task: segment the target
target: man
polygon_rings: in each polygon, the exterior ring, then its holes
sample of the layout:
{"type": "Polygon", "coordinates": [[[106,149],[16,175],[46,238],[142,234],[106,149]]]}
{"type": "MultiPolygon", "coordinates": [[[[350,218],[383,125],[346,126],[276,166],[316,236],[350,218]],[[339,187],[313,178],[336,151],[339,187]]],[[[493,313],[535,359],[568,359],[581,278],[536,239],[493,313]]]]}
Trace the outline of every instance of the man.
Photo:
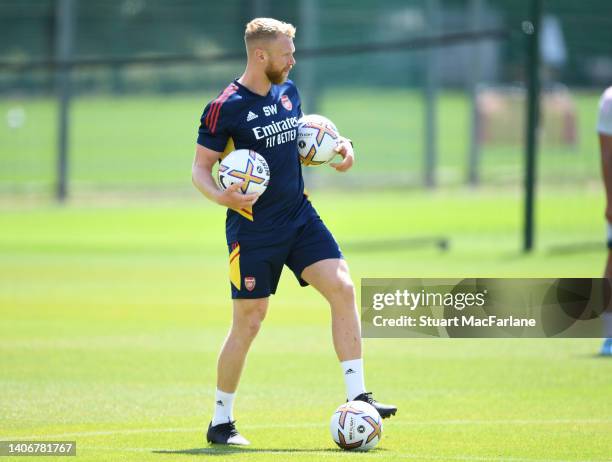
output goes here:
{"type": "MultiPolygon", "coordinates": [[[[202,116],[192,174],[194,185],[209,199],[227,208],[226,235],[230,259],[231,288],[233,303],[233,322],[218,359],[215,411],[207,432],[207,441],[211,443],[249,445],[248,441],[237,432],[233,415],[234,397],[248,350],[266,314],[270,295],[275,293],[283,265],[288,265],[302,286],[311,285],[327,299],[331,307],[333,343],[344,372],[348,400],[366,401],[375,406],[383,418],[395,414],[397,407],[376,402],[364,386],[360,329],[353,284],[339,247],[305,195],[303,179],[297,151],[297,121],[302,114],[299,94],[294,84],[286,78],[295,64],[293,39],[296,31],[292,25],[268,18],[257,18],[246,24],[245,37],[247,64],[244,73],[206,107],[202,116]],[[251,149],[262,155],[270,166],[270,183],[264,194],[241,194],[236,183],[223,192],[216,185],[211,174],[213,165],[232,149],[251,149]],[[284,133],[277,133],[280,126],[284,133]]],[[[331,166],[340,172],[348,171],[355,160],[350,140],[343,139],[336,149],[343,159],[331,166]]]]}
{"type": "MultiPolygon", "coordinates": [[[[612,87],[609,87],[603,94],[600,100],[597,129],[599,136],[602,165],[602,170],[606,193],[606,199],[607,238],[608,254],[604,277],[608,279],[612,279],[612,87]]],[[[604,334],[605,338],[601,350],[601,355],[606,356],[612,356],[612,312],[610,312],[608,306],[608,311],[603,314],[604,328],[604,334]]]]}

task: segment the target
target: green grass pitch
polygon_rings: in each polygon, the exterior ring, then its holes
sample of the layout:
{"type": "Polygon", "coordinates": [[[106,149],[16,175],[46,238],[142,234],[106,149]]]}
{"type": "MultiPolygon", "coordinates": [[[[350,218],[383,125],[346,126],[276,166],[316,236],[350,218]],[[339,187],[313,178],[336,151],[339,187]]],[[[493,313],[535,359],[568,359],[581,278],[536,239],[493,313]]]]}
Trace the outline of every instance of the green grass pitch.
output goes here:
{"type": "MultiPolygon", "coordinates": [[[[596,356],[599,340],[515,340],[369,339],[365,341],[366,384],[382,399],[399,405],[398,415],[386,421],[382,440],[376,449],[366,454],[344,453],[336,448],[327,432],[330,413],[343,401],[344,385],[331,342],[328,307],[312,289],[300,289],[289,273],[284,275],[263,328],[252,349],[237,398],[236,415],[241,430],[254,446],[244,450],[207,447],[203,434],[212,410],[216,356],[230,320],[223,210],[193,195],[194,200],[158,203],[74,203],[68,207],[4,204],[0,218],[0,439],[77,440],[78,461],[251,461],[374,460],[540,462],[612,461],[612,362],[596,356]]],[[[538,250],[528,257],[520,254],[520,196],[514,192],[484,191],[477,192],[429,193],[409,192],[315,193],[312,200],[343,246],[356,283],[361,277],[524,276],[599,276],[604,265],[602,198],[601,190],[543,193],[538,204],[538,250]],[[402,243],[419,236],[444,236],[451,240],[447,253],[433,247],[412,248],[402,243]],[[577,252],[554,250],[566,244],[600,242],[577,252]],[[374,251],[359,244],[373,239],[389,245],[374,251]]]]}

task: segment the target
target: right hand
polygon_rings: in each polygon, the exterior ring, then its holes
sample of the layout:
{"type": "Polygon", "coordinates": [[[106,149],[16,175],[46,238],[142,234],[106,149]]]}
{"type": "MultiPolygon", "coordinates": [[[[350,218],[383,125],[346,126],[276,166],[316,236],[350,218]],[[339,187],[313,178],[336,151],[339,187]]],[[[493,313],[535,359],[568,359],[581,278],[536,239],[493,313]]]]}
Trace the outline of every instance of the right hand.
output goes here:
{"type": "Polygon", "coordinates": [[[243,208],[247,208],[253,205],[259,197],[259,193],[254,193],[244,194],[238,191],[243,182],[231,184],[228,188],[219,193],[217,203],[226,207],[239,210],[243,208]]]}

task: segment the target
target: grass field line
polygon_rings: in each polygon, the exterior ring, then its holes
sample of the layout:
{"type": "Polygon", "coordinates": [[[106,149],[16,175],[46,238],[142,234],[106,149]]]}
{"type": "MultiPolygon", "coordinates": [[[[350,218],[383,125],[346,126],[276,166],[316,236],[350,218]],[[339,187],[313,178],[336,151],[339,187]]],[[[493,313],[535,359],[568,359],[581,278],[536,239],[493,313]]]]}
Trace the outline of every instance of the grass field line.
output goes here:
{"type": "MultiPolygon", "coordinates": [[[[400,421],[390,422],[389,425],[396,426],[424,426],[455,425],[459,426],[468,425],[555,425],[576,424],[585,425],[612,424],[612,419],[509,419],[487,420],[466,420],[444,420],[422,421],[400,421]]],[[[184,433],[204,431],[205,425],[199,427],[155,428],[124,429],[74,432],[54,434],[21,435],[2,437],[3,440],[18,440],[42,438],[59,438],[116,435],[122,435],[148,433],[184,433]]],[[[241,429],[305,428],[327,427],[326,423],[305,423],[291,424],[250,424],[241,425],[241,429]]]]}
{"type": "Polygon", "coordinates": [[[123,448],[90,446],[85,446],[78,449],[117,452],[127,452],[167,454],[213,455],[218,456],[223,454],[232,455],[260,455],[291,455],[295,456],[310,455],[329,457],[353,457],[357,454],[367,457],[403,459],[431,460],[442,461],[447,460],[469,462],[595,462],[612,462],[612,459],[550,459],[517,457],[507,456],[509,457],[499,456],[495,457],[462,455],[452,456],[399,453],[391,451],[380,452],[372,451],[367,453],[358,453],[353,452],[327,449],[314,449],[310,450],[285,448],[281,449],[233,448],[222,447],[218,448],[209,446],[204,448],[181,450],[169,450],[157,448],[133,448],[127,447],[123,448]]]}

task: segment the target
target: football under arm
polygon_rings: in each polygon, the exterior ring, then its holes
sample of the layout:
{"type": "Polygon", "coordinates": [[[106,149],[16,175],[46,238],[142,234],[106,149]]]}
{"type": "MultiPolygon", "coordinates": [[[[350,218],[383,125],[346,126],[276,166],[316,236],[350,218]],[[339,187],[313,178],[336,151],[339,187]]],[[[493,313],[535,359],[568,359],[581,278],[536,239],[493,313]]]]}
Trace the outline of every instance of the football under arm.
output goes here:
{"type": "Polygon", "coordinates": [[[213,166],[218,160],[223,153],[214,151],[199,144],[196,144],[196,151],[192,169],[192,181],[195,187],[206,197],[213,202],[218,203],[218,198],[220,191],[215,182],[212,176],[212,170],[213,166]]]}

